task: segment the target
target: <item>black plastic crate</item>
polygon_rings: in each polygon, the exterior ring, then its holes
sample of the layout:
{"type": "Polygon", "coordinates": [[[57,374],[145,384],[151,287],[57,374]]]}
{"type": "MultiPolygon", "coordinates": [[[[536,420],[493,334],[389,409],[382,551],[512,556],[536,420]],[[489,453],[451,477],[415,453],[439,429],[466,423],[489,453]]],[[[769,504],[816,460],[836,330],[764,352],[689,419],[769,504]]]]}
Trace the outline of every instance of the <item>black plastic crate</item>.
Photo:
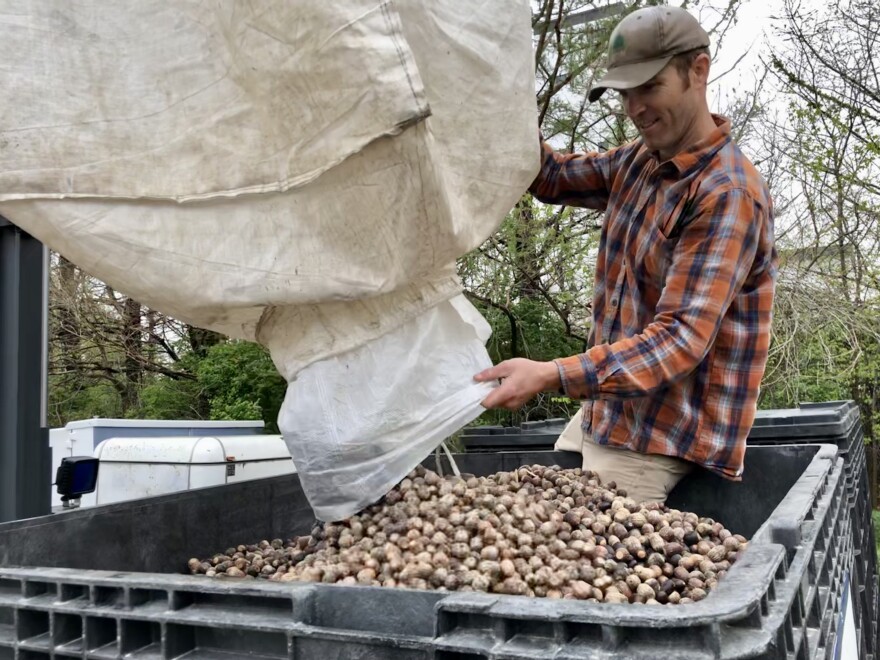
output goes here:
{"type": "Polygon", "coordinates": [[[878,571],[874,528],[871,514],[873,498],[871,498],[863,430],[858,406],[852,401],[833,401],[822,403],[803,403],[798,409],[759,411],[748,440],[750,445],[796,444],[803,443],[827,443],[837,446],[839,455],[844,458],[847,489],[847,506],[851,516],[854,539],[855,560],[858,572],[863,576],[859,594],[864,620],[859,624],[867,630],[874,629],[872,650],[880,650],[880,632],[877,628],[878,610],[878,571]]]}
{"type": "MultiPolygon", "coordinates": [[[[609,605],[485,594],[223,580],[177,574],[189,556],[204,556],[229,545],[307,532],[313,519],[295,475],[174,494],[0,525],[0,612],[0,657],[161,658],[377,658],[381,659],[548,658],[646,659],[651,658],[831,658],[841,640],[841,608],[856,576],[843,463],[830,446],[749,447],[745,480],[737,485],[703,471],[684,479],[670,496],[670,505],[720,519],[732,530],[753,538],[749,548],[714,592],[701,602],[682,606],[609,605]]],[[[460,455],[455,458],[463,470],[480,474],[532,463],[576,465],[578,455],[540,452],[460,455]]],[[[863,633],[858,636],[861,658],[872,657],[863,633]]]]}
{"type": "MultiPolygon", "coordinates": [[[[852,401],[835,401],[823,403],[802,403],[798,409],[759,410],[748,438],[748,443],[754,445],[814,443],[823,443],[835,444],[846,461],[847,487],[853,493],[868,494],[868,483],[863,431],[858,406],[852,401]]],[[[869,506],[869,499],[860,499],[860,506],[869,506]]]]}
{"type": "Polygon", "coordinates": [[[527,422],[518,427],[488,426],[469,427],[462,430],[461,441],[468,453],[474,453],[508,451],[548,451],[552,450],[556,440],[563,431],[569,420],[560,418],[527,422]]]}

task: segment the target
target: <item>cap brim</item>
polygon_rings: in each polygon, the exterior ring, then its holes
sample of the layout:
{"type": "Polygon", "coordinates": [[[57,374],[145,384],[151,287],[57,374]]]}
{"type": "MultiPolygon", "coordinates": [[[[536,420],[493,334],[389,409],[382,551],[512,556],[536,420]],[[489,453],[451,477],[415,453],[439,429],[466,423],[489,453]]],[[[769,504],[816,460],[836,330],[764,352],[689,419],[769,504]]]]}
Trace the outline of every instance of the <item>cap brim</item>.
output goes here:
{"type": "Polygon", "coordinates": [[[606,74],[590,91],[588,97],[590,102],[595,102],[608,89],[624,90],[638,87],[646,83],[655,76],[672,60],[673,56],[668,56],[659,59],[619,66],[609,70],[606,74]]]}

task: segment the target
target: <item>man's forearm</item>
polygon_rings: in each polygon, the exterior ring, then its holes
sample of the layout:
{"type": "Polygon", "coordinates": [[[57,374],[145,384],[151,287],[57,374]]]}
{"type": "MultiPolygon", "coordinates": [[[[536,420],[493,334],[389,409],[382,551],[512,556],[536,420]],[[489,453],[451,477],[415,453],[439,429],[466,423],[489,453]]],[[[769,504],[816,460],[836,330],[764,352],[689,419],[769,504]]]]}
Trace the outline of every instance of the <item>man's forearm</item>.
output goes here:
{"type": "Polygon", "coordinates": [[[529,192],[540,201],[551,204],[561,204],[603,210],[607,205],[610,186],[610,155],[596,153],[562,154],[556,153],[548,143],[542,141],[541,169],[535,180],[529,188],[529,192]]]}

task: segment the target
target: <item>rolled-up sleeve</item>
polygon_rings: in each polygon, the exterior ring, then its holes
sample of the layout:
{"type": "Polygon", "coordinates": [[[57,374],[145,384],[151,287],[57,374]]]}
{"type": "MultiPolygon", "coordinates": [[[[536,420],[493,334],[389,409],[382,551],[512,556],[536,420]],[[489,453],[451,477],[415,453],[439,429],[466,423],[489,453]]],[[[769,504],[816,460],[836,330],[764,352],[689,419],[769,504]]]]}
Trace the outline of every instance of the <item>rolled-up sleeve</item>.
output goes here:
{"type": "Polygon", "coordinates": [[[549,144],[542,140],[541,170],[529,189],[530,193],[540,201],[549,204],[559,204],[603,210],[607,205],[612,186],[613,172],[620,157],[619,149],[602,152],[563,154],[555,152],[549,144]]]}

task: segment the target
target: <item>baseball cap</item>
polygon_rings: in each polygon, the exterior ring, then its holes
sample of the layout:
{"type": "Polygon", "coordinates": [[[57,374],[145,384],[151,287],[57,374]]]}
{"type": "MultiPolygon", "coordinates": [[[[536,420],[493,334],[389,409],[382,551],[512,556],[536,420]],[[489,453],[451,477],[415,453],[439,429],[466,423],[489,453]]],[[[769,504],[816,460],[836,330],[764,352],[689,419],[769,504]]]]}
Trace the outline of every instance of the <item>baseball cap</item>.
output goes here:
{"type": "Polygon", "coordinates": [[[702,47],[709,47],[709,36],[696,19],[682,8],[665,6],[654,6],[634,11],[621,20],[612,33],[609,41],[607,73],[589,92],[589,102],[594,102],[608,89],[629,89],[637,87],[647,82],[661,71],[676,55],[702,47]]]}

